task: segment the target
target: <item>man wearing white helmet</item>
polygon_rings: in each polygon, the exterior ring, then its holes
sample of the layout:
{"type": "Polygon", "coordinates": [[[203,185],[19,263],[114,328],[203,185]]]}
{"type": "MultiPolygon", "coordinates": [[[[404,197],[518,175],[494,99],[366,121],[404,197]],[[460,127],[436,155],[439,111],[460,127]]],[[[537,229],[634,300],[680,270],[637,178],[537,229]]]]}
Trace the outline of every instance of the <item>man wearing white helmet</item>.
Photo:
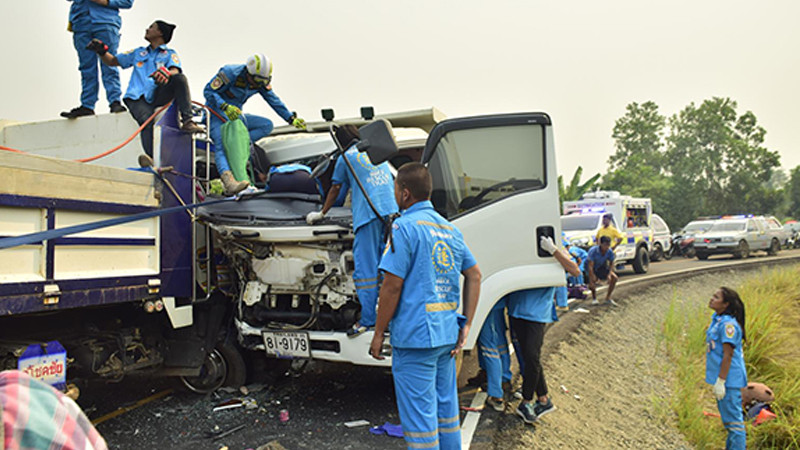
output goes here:
{"type": "MultiPolygon", "coordinates": [[[[245,64],[223,66],[205,87],[204,92],[206,104],[221,116],[231,120],[241,118],[247,127],[252,142],[269,135],[274,127],[272,121],[264,117],[242,113],[243,104],[252,96],[257,93],[266,101],[279,116],[298,129],[306,129],[305,121],[289,110],[272,89],[271,83],[272,75],[272,62],[262,54],[256,54],[249,57],[245,64]]],[[[217,168],[227,194],[234,194],[244,189],[249,183],[245,180],[236,181],[232,173],[225,152],[222,140],[221,126],[223,122],[220,118],[212,114],[210,124],[210,136],[215,145],[214,155],[217,168]]]]}

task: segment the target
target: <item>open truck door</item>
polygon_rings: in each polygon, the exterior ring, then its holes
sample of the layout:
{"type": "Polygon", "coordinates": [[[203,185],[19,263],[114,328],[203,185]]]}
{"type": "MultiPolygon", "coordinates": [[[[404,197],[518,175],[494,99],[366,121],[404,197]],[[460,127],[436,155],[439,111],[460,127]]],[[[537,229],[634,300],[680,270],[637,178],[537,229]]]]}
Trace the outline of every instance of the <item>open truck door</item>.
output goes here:
{"type": "Polygon", "coordinates": [[[471,333],[466,344],[467,349],[473,348],[482,325],[490,309],[504,295],[518,290],[566,284],[564,270],[549,253],[538,247],[541,236],[560,237],[560,214],[552,127],[550,117],[543,113],[519,113],[450,119],[436,125],[427,140],[422,160],[429,168],[433,181],[432,202],[436,210],[460,229],[480,267],[483,277],[479,302],[471,333]]]}

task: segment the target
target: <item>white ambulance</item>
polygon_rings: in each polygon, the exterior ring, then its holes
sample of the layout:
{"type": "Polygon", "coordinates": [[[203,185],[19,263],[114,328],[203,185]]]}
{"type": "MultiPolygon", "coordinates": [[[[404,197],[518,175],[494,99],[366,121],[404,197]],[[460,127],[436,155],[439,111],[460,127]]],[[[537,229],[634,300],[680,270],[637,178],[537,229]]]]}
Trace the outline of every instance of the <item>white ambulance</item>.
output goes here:
{"type": "Polygon", "coordinates": [[[626,239],[616,247],[615,254],[618,265],[631,264],[636,273],[647,273],[650,260],[649,256],[653,241],[654,231],[652,225],[652,204],[649,198],[635,198],[623,195],[616,191],[596,191],[582,195],[580,200],[563,202],[563,215],[561,219],[562,230],[569,243],[587,249],[596,244],[596,235],[602,225],[602,216],[611,212],[613,225],[626,235],[626,239]]]}

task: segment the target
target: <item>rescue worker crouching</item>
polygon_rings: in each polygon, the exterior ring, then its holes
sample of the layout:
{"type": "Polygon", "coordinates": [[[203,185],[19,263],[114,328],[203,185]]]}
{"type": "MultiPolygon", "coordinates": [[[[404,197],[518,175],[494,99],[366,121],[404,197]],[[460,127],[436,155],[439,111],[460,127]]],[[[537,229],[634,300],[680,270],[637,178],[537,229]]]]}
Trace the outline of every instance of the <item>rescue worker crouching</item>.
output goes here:
{"type": "Polygon", "coordinates": [[[319,222],[342,195],[352,189],[352,200],[353,228],[355,235],[353,246],[354,268],[353,278],[361,308],[361,318],[347,334],[352,337],[357,335],[375,325],[379,278],[378,267],[383,246],[385,233],[384,221],[391,215],[399,212],[395,197],[394,184],[388,162],[376,166],[371,163],[367,154],[358,150],[359,132],[354,125],[349,124],[338,127],[336,131],[336,138],[346,151],[336,161],[332,178],[332,185],[327,194],[325,202],[320,212],[313,211],[306,216],[307,223],[312,224],[319,222]],[[381,217],[376,216],[370,207],[354,176],[361,182],[381,217]],[[348,168],[343,158],[347,158],[354,170],[355,176],[348,168]]]}
{"type": "MultiPolygon", "coordinates": [[[[273,122],[265,117],[249,114],[243,114],[241,109],[246,101],[257,93],[266,101],[279,116],[298,129],[306,129],[305,121],[289,110],[283,102],[274,92],[271,85],[273,66],[271,60],[262,54],[256,54],[249,57],[245,64],[224,65],[205,87],[204,92],[207,106],[221,116],[231,120],[242,119],[248,130],[251,142],[255,142],[271,133],[273,129],[273,122]]],[[[221,127],[224,121],[212,113],[210,120],[210,136],[214,144],[214,155],[217,169],[227,194],[232,195],[246,188],[250,183],[245,180],[236,180],[231,170],[224,148],[221,127]]]]}
{"type": "Polygon", "coordinates": [[[476,309],[480,289],[481,273],[459,230],[435,211],[430,201],[432,182],[427,168],[419,163],[407,163],[399,169],[395,183],[395,198],[403,214],[392,225],[392,235],[381,260],[380,269],[385,275],[380,294],[377,321],[369,352],[375,359],[385,359],[381,354],[385,334],[391,321],[392,370],[400,419],[408,448],[428,448],[459,449],[461,442],[456,377],[455,356],[464,346],[476,309]],[[459,277],[464,274],[464,318],[457,313],[460,297],[459,277]]]}
{"type": "MultiPolygon", "coordinates": [[[[158,107],[165,105],[173,100],[177,103],[182,123],[180,130],[190,133],[204,133],[204,129],[192,121],[191,98],[187,78],[182,72],[181,63],[177,53],[166,45],[171,39],[176,26],[158,19],[146,29],[144,39],[148,41],[149,45],[115,55],[110,52],[109,46],[99,39],[92,39],[87,48],[97,53],[104,64],[125,68],[134,67],[126,94],[123,99],[135,120],[141,125],[149,119],[158,107]]],[[[141,132],[141,140],[144,151],[149,157],[153,157],[153,120],[141,132]]]]}

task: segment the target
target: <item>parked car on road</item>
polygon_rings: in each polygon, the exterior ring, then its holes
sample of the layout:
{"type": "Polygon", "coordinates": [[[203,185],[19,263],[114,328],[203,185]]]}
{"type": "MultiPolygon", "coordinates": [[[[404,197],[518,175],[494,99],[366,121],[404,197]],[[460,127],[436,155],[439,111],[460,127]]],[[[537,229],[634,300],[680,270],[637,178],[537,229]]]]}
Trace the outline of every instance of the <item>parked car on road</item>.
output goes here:
{"type": "Polygon", "coordinates": [[[767,217],[761,216],[724,216],[717,220],[706,233],[696,239],[694,243],[697,257],[703,261],[713,254],[731,254],[736,258],[747,258],[752,251],[764,251],[771,255],[775,255],[780,249],[780,235],[770,227],[767,217]]]}
{"type": "Polygon", "coordinates": [[[651,261],[660,261],[670,251],[671,243],[671,235],[670,230],[667,224],[659,215],[654,213],[651,217],[652,228],[654,232],[652,241],[650,257],[651,261]]]}

